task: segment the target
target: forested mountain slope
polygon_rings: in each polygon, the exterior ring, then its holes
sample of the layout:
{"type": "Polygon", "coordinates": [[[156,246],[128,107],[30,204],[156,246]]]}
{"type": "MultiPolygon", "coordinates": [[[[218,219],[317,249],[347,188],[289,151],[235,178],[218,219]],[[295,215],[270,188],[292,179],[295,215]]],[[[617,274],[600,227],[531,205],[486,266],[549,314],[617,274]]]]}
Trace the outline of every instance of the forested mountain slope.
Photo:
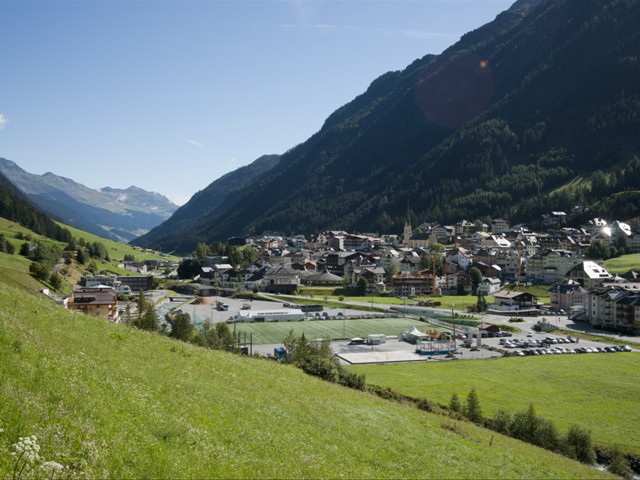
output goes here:
{"type": "Polygon", "coordinates": [[[280,159],[280,155],[264,155],[248,165],[228,173],[212,183],[207,187],[193,196],[188,203],[181,207],[167,220],[131,243],[138,245],[151,246],[155,245],[167,251],[174,251],[183,241],[182,231],[203,217],[212,213],[228,197],[243,195],[243,189],[258,179],[277,164],[280,159]]]}
{"type": "Polygon", "coordinates": [[[441,55],[428,55],[398,72],[389,72],[376,79],[366,92],[332,114],[316,135],[282,155],[278,164],[236,195],[228,196],[209,213],[179,232],[166,233],[172,241],[158,240],[153,246],[189,251],[198,241],[223,240],[233,235],[275,230],[309,233],[327,228],[398,233],[409,208],[414,225],[426,220],[442,222],[500,216],[516,221],[534,221],[553,208],[567,210],[576,204],[591,206],[594,212],[633,213],[640,207],[640,168],[638,131],[640,126],[640,32],[640,4],[631,0],[551,0],[518,2],[492,22],[468,34],[441,55]]]}
{"type": "Polygon", "coordinates": [[[67,242],[71,240],[71,236],[70,232],[53,221],[43,212],[33,205],[1,172],[0,174],[0,217],[16,222],[28,228],[34,232],[59,241],[67,242]]]}
{"type": "Polygon", "coordinates": [[[48,172],[43,175],[38,175],[27,172],[10,160],[0,158],[0,171],[35,204],[48,213],[65,223],[106,238],[122,241],[128,241],[146,232],[170,217],[178,207],[162,195],[133,186],[126,189],[104,188],[97,191],[70,179],[48,172]]]}

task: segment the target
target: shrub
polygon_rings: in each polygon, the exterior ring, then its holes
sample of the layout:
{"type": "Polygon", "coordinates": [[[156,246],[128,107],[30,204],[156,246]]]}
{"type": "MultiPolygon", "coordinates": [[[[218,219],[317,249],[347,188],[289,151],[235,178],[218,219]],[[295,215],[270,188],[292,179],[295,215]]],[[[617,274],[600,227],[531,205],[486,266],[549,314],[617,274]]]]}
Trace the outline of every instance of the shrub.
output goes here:
{"type": "Polygon", "coordinates": [[[453,393],[450,398],[449,407],[452,412],[458,413],[462,412],[462,405],[457,394],[458,393],[453,393]]]}
{"type": "Polygon", "coordinates": [[[609,458],[608,467],[609,472],[629,480],[634,478],[634,473],[629,464],[629,463],[620,449],[616,446],[608,449],[607,453],[609,458]]]}
{"type": "Polygon", "coordinates": [[[512,420],[511,414],[510,414],[504,410],[499,410],[495,415],[490,425],[493,430],[499,433],[508,434],[509,432],[512,420]]]}
{"type": "Polygon", "coordinates": [[[591,464],[595,464],[596,456],[593,447],[590,432],[587,430],[575,424],[571,424],[566,436],[563,440],[563,451],[566,456],[577,460],[583,463],[591,464]]]}
{"type": "Polygon", "coordinates": [[[44,281],[48,279],[50,274],[48,267],[44,263],[40,262],[32,262],[29,268],[30,274],[40,281],[44,281]]]}

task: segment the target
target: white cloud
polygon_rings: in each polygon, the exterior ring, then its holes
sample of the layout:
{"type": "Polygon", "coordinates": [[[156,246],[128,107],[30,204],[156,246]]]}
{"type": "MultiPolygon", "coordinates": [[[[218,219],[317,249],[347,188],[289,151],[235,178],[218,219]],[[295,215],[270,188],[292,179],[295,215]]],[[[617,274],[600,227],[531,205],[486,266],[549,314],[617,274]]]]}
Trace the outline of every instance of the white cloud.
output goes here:
{"type": "Polygon", "coordinates": [[[201,148],[205,146],[201,143],[195,140],[191,139],[185,139],[185,141],[192,145],[201,148]]]}
{"type": "Polygon", "coordinates": [[[4,128],[8,120],[4,114],[0,114],[0,129],[4,128]]]}

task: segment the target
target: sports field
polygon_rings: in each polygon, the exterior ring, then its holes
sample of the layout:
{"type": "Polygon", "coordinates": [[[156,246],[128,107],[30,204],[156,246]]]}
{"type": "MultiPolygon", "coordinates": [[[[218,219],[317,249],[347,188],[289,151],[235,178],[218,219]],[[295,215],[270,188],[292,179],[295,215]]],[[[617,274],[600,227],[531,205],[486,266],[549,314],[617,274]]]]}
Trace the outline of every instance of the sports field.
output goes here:
{"type": "Polygon", "coordinates": [[[416,326],[419,330],[447,330],[414,319],[398,318],[382,318],[376,319],[321,320],[311,321],[257,323],[237,323],[230,327],[240,333],[253,334],[253,344],[272,344],[281,343],[291,330],[297,337],[303,333],[307,339],[323,338],[336,339],[362,337],[372,334],[399,335],[403,332],[416,326]]]}

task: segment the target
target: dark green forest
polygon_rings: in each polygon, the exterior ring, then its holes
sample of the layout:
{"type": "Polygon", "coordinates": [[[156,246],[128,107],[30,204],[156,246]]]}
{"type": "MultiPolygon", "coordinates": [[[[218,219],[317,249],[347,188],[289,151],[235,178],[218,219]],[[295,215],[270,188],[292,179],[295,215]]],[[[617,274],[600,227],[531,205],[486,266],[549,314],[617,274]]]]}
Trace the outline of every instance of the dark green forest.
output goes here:
{"type": "MultiPolygon", "coordinates": [[[[192,251],[198,243],[275,230],[285,233],[310,233],[330,229],[398,234],[408,214],[413,225],[428,221],[443,223],[498,217],[536,225],[545,213],[581,206],[585,214],[624,219],[639,214],[640,198],[640,60],[640,4],[631,0],[521,0],[488,24],[462,37],[460,41],[439,55],[427,55],[400,71],[387,73],[376,79],[364,93],[334,112],[315,135],[282,155],[277,163],[223,198],[217,197],[205,214],[184,218],[179,229],[161,226],[134,243],[164,250],[182,252],[192,251]]],[[[197,196],[198,205],[206,204],[206,194],[197,196]]]]}
{"type": "Polygon", "coordinates": [[[61,227],[36,207],[21,193],[14,187],[4,175],[0,174],[0,216],[7,219],[18,223],[41,235],[63,242],[68,242],[72,240],[72,234],[66,229],[61,227]]]}

